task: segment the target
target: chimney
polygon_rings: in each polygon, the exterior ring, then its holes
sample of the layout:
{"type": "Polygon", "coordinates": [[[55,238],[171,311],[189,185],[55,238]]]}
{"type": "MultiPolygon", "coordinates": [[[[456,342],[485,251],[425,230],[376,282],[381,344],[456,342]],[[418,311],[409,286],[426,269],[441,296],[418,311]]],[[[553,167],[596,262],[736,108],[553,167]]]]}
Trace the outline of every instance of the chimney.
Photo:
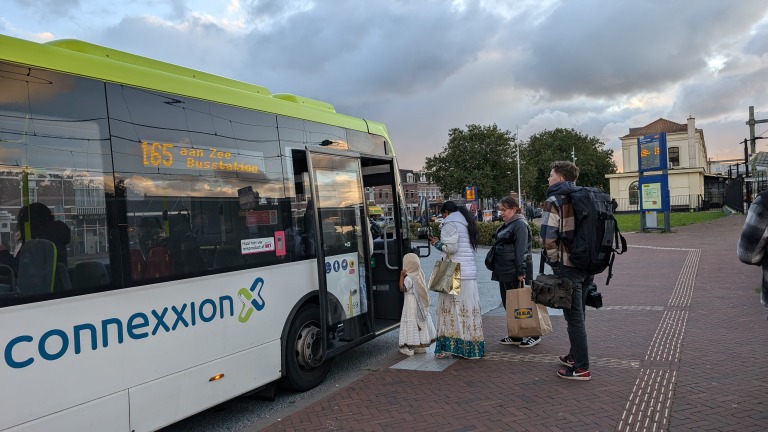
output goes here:
{"type": "Polygon", "coordinates": [[[691,168],[698,166],[697,159],[696,131],[695,126],[695,118],[689,115],[687,122],[688,149],[688,167],[691,168]]]}

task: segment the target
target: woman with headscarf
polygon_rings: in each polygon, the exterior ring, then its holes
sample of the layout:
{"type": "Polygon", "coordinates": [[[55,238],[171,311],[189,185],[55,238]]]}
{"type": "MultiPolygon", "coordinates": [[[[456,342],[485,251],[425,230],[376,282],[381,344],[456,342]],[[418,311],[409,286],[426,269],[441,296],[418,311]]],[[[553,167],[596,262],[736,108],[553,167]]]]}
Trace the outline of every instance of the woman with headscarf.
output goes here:
{"type": "Polygon", "coordinates": [[[484,357],[484,337],[476,273],[475,254],[477,246],[478,232],[476,221],[464,206],[459,206],[452,201],[446,201],[440,209],[444,218],[439,239],[433,237],[429,240],[435,248],[442,252],[443,258],[460,264],[460,293],[456,295],[438,293],[437,316],[437,336],[435,350],[435,357],[440,358],[455,356],[471,359],[478,359],[484,357]]]}
{"type": "Polygon", "coordinates": [[[417,254],[409,253],[404,256],[399,286],[401,291],[405,293],[404,304],[401,317],[399,341],[400,352],[411,357],[415,353],[424,353],[434,340],[436,332],[429,311],[429,297],[425,278],[417,254]]]}

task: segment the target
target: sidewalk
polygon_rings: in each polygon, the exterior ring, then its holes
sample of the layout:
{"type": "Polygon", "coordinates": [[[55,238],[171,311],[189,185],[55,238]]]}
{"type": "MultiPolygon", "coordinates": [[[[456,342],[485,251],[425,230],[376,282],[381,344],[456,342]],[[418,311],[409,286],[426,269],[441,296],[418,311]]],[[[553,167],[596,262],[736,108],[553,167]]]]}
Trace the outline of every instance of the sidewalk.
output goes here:
{"type": "Polygon", "coordinates": [[[604,286],[605,274],[596,277],[605,305],[601,310],[587,310],[587,318],[592,378],[590,382],[569,382],[557,377],[557,356],[567,353],[568,345],[565,322],[561,316],[552,316],[554,331],[537,346],[526,349],[501,345],[497,341],[506,334],[504,311],[497,307],[483,316],[486,345],[485,360],[438,360],[431,357],[400,357],[390,367],[373,372],[333,394],[261,430],[268,431],[493,431],[661,431],[768,431],[768,375],[765,364],[768,353],[768,311],[759,304],[760,268],[741,264],[736,257],[736,242],[745,217],[731,216],[711,222],[679,228],[672,234],[628,234],[629,252],[617,258],[610,286],[604,286]]]}

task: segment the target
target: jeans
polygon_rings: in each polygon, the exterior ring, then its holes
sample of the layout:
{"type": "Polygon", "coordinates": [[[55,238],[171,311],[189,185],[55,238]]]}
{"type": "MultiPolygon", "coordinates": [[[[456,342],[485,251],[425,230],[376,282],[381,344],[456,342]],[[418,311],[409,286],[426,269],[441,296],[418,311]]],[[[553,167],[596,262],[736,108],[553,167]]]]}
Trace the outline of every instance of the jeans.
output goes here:
{"type": "Polygon", "coordinates": [[[570,280],[573,284],[573,290],[572,305],[570,310],[562,310],[567,324],[567,330],[570,343],[570,349],[569,353],[574,359],[576,368],[589,370],[589,361],[587,337],[585,322],[585,303],[588,285],[592,283],[593,277],[582,271],[571,267],[564,267],[564,277],[570,280]]]}

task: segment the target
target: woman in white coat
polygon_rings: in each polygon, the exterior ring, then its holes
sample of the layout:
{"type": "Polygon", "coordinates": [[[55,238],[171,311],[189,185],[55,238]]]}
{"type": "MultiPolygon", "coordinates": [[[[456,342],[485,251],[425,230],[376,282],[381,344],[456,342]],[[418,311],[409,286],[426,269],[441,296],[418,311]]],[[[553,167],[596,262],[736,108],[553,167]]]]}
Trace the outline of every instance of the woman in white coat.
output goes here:
{"type": "Polygon", "coordinates": [[[444,219],[439,239],[432,237],[430,241],[434,247],[443,253],[443,258],[460,264],[461,270],[460,295],[452,295],[439,293],[436,314],[436,326],[437,336],[435,350],[436,357],[441,358],[455,356],[472,359],[478,359],[484,357],[484,340],[480,305],[476,275],[475,255],[477,244],[478,231],[476,222],[465,207],[459,206],[452,201],[446,201],[440,209],[444,219]]]}

